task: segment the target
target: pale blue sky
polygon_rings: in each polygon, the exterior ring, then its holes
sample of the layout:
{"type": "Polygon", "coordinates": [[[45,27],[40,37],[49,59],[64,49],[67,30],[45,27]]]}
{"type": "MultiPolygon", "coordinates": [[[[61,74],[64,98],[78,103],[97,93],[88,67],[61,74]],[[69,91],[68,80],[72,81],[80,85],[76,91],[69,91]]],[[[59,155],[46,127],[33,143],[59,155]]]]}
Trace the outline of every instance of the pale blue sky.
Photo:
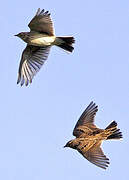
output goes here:
{"type": "Polygon", "coordinates": [[[113,179],[122,180],[120,178],[129,179],[129,174],[128,170],[129,166],[129,105],[129,1],[115,0],[81,0],[83,1],[67,0],[62,1],[56,0],[16,1],[4,0],[1,4],[0,18],[1,26],[1,51],[0,55],[1,63],[1,73],[0,77],[1,85],[0,101],[1,99],[0,142],[0,180],[40,180],[44,179],[49,180],[53,179],[58,180],[72,179],[77,180],[82,178],[87,179],[106,180],[113,179]],[[55,30],[57,35],[74,35],[76,40],[75,50],[72,54],[68,54],[56,47],[52,47],[51,52],[44,66],[36,76],[30,86],[22,88],[16,84],[18,68],[22,51],[25,47],[25,43],[13,35],[23,31],[29,31],[27,25],[36,12],[39,7],[50,11],[54,22],[55,30]],[[102,146],[105,153],[110,160],[110,167],[105,171],[91,164],[76,151],[68,148],[64,149],[63,147],[67,141],[73,138],[72,133],[74,126],[82,112],[93,99],[99,106],[99,110],[96,117],[96,124],[101,128],[105,128],[112,120],[116,120],[125,138],[121,141],[110,141],[104,142],[102,146]]]}

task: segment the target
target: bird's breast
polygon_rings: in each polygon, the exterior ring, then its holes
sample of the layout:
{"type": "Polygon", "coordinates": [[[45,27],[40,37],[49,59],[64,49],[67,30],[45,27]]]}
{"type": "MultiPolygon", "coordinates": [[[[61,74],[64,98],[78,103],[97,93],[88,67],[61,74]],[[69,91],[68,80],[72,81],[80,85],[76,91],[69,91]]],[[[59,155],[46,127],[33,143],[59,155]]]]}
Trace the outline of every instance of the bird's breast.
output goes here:
{"type": "Polygon", "coordinates": [[[38,37],[31,40],[29,44],[37,46],[47,46],[52,45],[55,40],[55,36],[46,36],[44,37],[38,37]]]}

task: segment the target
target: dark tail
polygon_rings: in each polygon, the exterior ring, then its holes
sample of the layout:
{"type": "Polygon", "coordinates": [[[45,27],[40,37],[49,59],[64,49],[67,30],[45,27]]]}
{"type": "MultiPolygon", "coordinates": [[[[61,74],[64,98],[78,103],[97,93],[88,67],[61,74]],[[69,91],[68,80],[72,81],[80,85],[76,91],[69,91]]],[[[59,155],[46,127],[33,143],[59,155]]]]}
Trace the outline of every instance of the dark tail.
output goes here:
{"type": "Polygon", "coordinates": [[[67,37],[56,37],[56,40],[55,45],[56,45],[65,50],[69,52],[72,52],[74,48],[72,45],[74,42],[75,44],[75,41],[74,37],[69,36],[67,37]]]}
{"type": "Polygon", "coordinates": [[[113,133],[106,138],[108,139],[118,139],[122,138],[122,132],[121,134],[120,129],[117,129],[117,124],[114,120],[110,125],[107,126],[105,130],[110,130],[110,128],[112,132],[113,130],[113,133]]]}

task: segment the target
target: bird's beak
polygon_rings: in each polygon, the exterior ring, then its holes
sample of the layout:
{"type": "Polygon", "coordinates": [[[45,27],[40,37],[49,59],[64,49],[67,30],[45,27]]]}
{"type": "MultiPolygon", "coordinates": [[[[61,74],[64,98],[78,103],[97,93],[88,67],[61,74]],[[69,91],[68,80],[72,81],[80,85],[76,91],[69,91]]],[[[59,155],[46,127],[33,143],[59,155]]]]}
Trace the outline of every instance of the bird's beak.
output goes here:
{"type": "Polygon", "coordinates": [[[63,148],[67,147],[65,146],[67,145],[63,146],[63,148]]]}
{"type": "Polygon", "coordinates": [[[17,34],[13,36],[18,36],[18,34],[17,34]]]}

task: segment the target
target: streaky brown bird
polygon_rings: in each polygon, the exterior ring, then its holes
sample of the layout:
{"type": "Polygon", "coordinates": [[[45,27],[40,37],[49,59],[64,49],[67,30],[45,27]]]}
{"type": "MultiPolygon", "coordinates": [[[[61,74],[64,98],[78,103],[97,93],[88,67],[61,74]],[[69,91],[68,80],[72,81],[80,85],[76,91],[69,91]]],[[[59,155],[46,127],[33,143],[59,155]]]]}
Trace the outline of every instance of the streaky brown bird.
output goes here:
{"type": "Polygon", "coordinates": [[[85,110],[80,117],[73,131],[73,135],[77,137],[76,138],[72,140],[71,140],[63,147],[69,147],[74,149],[81,153],[87,160],[99,167],[105,169],[107,168],[109,164],[109,160],[104,154],[100,146],[103,140],[107,140],[116,139],[116,140],[122,138],[122,134],[120,131],[120,129],[117,129],[117,123],[114,121],[104,129],[100,129],[95,125],[94,124],[94,120],[96,113],[98,110],[98,106],[92,101],[85,110]]]}
{"type": "Polygon", "coordinates": [[[68,52],[72,52],[74,48],[73,47],[72,45],[75,41],[74,37],[70,36],[56,37],[54,31],[53,23],[49,12],[44,10],[45,9],[41,10],[40,9],[39,7],[36,14],[33,19],[32,19],[28,25],[30,29],[30,32],[22,32],[14,36],[17,36],[27,43],[27,45],[22,54],[21,60],[19,68],[17,84],[20,82],[21,86],[25,83],[26,87],[29,83],[31,83],[33,78],[40,69],[46,60],[47,60],[51,46],[55,45],[63,49],[68,52]]]}

